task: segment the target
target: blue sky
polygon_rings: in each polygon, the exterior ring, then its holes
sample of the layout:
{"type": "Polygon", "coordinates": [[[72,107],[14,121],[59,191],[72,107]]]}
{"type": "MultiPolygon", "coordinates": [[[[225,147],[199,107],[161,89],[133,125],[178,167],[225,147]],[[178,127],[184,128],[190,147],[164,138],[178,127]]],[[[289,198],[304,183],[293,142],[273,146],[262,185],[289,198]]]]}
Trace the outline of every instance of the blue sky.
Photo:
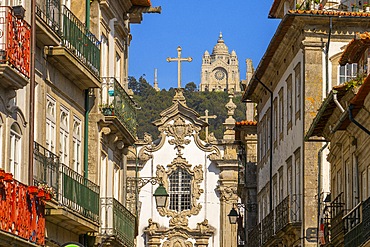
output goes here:
{"type": "Polygon", "coordinates": [[[158,69],[158,82],[161,89],[173,87],[177,87],[177,63],[165,61],[167,57],[177,57],[177,47],[182,46],[182,57],[192,57],[194,61],[182,63],[182,88],[187,83],[192,81],[199,87],[202,57],[206,49],[211,53],[214,46],[217,42],[220,32],[222,32],[225,43],[230,51],[235,50],[238,56],[240,71],[240,78],[245,79],[246,68],[244,59],[251,58],[256,69],[278,25],[280,20],[268,19],[268,13],[272,4],[273,0],[151,0],[152,6],[162,6],[162,14],[144,14],[142,23],[130,25],[133,38],[130,46],[129,59],[129,75],[138,79],[141,75],[145,75],[146,80],[152,85],[154,80],[154,68],[158,69]]]}

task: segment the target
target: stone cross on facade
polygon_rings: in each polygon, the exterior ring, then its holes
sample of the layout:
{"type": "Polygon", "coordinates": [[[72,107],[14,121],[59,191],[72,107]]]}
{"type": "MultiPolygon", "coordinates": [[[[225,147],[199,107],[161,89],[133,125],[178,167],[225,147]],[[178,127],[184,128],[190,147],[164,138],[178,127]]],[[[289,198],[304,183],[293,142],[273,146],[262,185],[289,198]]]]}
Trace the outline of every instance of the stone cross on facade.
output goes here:
{"type": "MultiPolygon", "coordinates": [[[[205,119],[205,121],[208,125],[208,119],[214,119],[218,117],[215,115],[208,115],[209,112],[206,108],[205,112],[205,116],[200,116],[201,119],[205,119]]],[[[208,141],[208,127],[207,125],[205,129],[206,131],[206,141],[208,141]]]]}
{"type": "Polygon", "coordinates": [[[182,49],[179,45],[177,49],[178,55],[178,57],[176,58],[172,58],[168,57],[166,60],[168,61],[166,62],[178,62],[178,88],[181,88],[181,62],[188,61],[186,62],[191,62],[192,60],[192,58],[191,57],[185,58],[181,58],[181,53],[182,49]]]}

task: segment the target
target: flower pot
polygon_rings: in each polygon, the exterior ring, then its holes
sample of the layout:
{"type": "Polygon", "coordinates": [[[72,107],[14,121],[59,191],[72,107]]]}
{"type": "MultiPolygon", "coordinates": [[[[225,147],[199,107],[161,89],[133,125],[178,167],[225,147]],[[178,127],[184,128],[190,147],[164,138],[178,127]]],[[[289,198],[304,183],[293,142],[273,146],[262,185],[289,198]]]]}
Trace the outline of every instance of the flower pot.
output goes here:
{"type": "Polygon", "coordinates": [[[365,7],[365,12],[370,12],[370,6],[366,6],[368,7],[365,7]]]}
{"type": "Polygon", "coordinates": [[[38,194],[38,187],[36,186],[28,186],[28,190],[30,194],[34,195],[38,194]]]}
{"type": "Polygon", "coordinates": [[[10,173],[5,173],[4,180],[4,181],[9,182],[11,182],[13,179],[13,175],[10,173]]]}
{"type": "Polygon", "coordinates": [[[45,196],[45,191],[43,190],[39,190],[37,196],[39,198],[44,198],[45,196]]]}
{"type": "Polygon", "coordinates": [[[52,197],[50,193],[45,193],[45,199],[46,201],[50,201],[52,197]]]}

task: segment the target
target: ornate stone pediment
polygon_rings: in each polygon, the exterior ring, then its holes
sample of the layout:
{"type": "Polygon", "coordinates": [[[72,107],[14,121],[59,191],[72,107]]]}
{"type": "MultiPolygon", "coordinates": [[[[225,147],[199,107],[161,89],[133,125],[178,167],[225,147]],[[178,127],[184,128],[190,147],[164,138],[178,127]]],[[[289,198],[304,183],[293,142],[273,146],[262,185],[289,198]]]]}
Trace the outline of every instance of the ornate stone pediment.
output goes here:
{"type": "Polygon", "coordinates": [[[169,228],[159,227],[159,224],[152,221],[152,219],[148,219],[148,226],[143,230],[148,237],[148,242],[152,244],[151,246],[160,246],[160,240],[165,239],[162,246],[165,247],[194,247],[193,243],[187,239],[195,239],[195,246],[199,246],[200,243],[205,245],[203,246],[207,246],[209,238],[215,233],[215,228],[209,225],[207,218],[203,222],[197,223],[196,229],[192,229],[186,226],[173,226],[169,228]]]}

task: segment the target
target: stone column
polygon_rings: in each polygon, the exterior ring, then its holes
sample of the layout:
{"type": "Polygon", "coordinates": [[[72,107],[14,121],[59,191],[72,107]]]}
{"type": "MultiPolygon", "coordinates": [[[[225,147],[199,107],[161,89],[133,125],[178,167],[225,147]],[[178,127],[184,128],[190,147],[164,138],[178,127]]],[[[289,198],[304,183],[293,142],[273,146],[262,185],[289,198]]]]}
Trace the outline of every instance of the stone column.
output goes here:
{"type": "MultiPolygon", "coordinates": [[[[322,93],[326,86],[322,79],[325,72],[325,64],[323,63],[324,55],[322,51],[324,47],[324,43],[313,38],[308,38],[301,44],[303,45],[304,59],[302,85],[304,99],[303,110],[304,116],[302,116],[304,120],[303,133],[306,133],[310,126],[321,104],[323,97],[322,93]]],[[[323,143],[313,143],[306,142],[300,152],[300,159],[302,176],[301,191],[302,197],[301,202],[302,232],[304,236],[307,228],[317,228],[317,178],[318,174],[317,165],[317,154],[323,143]]],[[[316,246],[316,243],[313,244],[303,240],[305,246],[316,246]]]]}

